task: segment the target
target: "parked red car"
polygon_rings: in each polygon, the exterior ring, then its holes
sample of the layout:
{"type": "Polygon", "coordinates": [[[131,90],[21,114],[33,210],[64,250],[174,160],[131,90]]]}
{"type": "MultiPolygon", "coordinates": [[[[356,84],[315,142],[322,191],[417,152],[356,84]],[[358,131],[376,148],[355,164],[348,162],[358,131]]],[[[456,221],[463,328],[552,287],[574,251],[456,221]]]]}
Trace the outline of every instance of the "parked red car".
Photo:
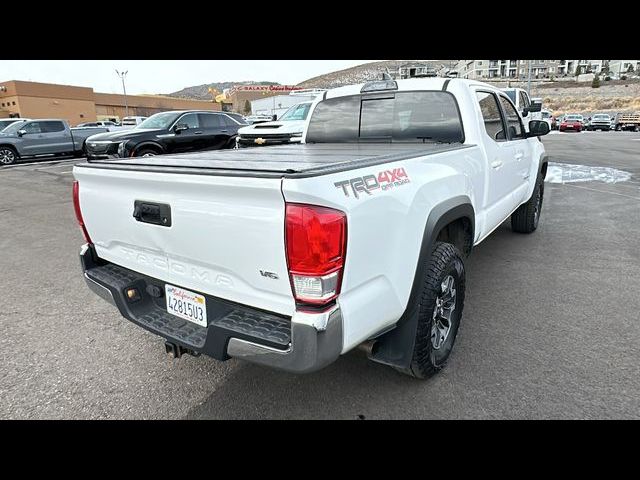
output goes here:
{"type": "Polygon", "coordinates": [[[575,115],[565,115],[565,116],[559,126],[559,130],[560,132],[572,130],[572,131],[581,132],[583,128],[584,119],[582,115],[573,114],[575,115]]]}

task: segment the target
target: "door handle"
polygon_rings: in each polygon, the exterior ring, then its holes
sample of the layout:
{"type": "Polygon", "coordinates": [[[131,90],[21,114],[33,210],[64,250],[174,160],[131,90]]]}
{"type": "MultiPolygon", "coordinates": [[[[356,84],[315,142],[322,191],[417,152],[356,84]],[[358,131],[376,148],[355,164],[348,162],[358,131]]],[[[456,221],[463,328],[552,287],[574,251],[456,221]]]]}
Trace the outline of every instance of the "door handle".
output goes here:
{"type": "Polygon", "coordinates": [[[221,133],[226,133],[229,131],[225,129],[226,130],[221,130],[221,133]]]}
{"type": "Polygon", "coordinates": [[[194,135],[200,135],[204,132],[200,131],[196,131],[195,133],[194,131],[194,135]]]}
{"type": "Polygon", "coordinates": [[[499,160],[498,160],[491,162],[491,167],[494,169],[498,169],[503,166],[503,162],[499,160]]]}
{"type": "Polygon", "coordinates": [[[519,161],[524,157],[524,153],[522,152],[517,152],[515,155],[515,159],[519,161]]]}

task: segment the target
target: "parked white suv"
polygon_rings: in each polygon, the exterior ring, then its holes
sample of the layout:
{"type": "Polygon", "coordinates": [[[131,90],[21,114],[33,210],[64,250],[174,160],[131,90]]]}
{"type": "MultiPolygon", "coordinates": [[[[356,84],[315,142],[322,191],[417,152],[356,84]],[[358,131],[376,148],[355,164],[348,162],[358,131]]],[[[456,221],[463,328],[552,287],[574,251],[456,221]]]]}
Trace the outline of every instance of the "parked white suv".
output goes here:
{"type": "Polygon", "coordinates": [[[294,372],[308,372],[322,368],[365,341],[370,343],[370,358],[421,379],[441,370],[450,356],[461,321],[466,287],[465,260],[473,248],[510,217],[513,232],[532,233],[537,229],[542,207],[547,158],[539,136],[550,132],[546,121],[530,121],[528,130],[511,100],[498,88],[472,80],[429,78],[377,81],[334,89],[312,104],[301,145],[284,145],[263,149],[237,149],[191,154],[97,160],[74,165],[74,206],[86,242],[80,253],[86,283],[93,291],[117,307],[126,319],[164,338],[166,351],[175,356],[204,353],[220,360],[234,357],[294,372]]]}

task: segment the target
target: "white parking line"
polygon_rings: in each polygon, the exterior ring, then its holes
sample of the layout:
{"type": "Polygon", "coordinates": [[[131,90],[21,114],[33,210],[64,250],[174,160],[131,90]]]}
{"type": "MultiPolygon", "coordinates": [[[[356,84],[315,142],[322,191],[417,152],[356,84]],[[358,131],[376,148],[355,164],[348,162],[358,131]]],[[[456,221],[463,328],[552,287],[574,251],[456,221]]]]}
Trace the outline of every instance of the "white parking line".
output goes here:
{"type": "Polygon", "coordinates": [[[36,170],[44,170],[56,168],[63,168],[69,165],[69,163],[57,163],[59,164],[55,164],[42,167],[36,168],[36,170]]]}

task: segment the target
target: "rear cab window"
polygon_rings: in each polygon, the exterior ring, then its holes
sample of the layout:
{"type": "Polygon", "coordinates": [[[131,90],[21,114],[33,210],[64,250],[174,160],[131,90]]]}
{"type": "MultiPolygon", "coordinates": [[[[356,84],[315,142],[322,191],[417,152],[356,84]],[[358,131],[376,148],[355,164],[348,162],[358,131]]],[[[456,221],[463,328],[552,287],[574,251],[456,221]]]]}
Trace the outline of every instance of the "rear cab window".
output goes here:
{"type": "Polygon", "coordinates": [[[436,91],[394,91],[347,96],[324,100],[318,103],[311,117],[307,131],[306,143],[464,143],[463,125],[455,98],[450,92],[436,91]]]}
{"type": "Polygon", "coordinates": [[[477,91],[476,96],[482,115],[487,135],[496,142],[501,142],[506,141],[505,133],[504,120],[495,94],[485,91],[477,91]]]}
{"type": "Polygon", "coordinates": [[[526,138],[525,131],[519,115],[516,109],[510,101],[504,96],[500,95],[499,98],[506,117],[508,136],[510,140],[517,140],[526,138]]]}
{"type": "Polygon", "coordinates": [[[57,121],[43,121],[39,122],[42,133],[54,133],[61,132],[65,130],[65,126],[63,122],[57,121]]]}

